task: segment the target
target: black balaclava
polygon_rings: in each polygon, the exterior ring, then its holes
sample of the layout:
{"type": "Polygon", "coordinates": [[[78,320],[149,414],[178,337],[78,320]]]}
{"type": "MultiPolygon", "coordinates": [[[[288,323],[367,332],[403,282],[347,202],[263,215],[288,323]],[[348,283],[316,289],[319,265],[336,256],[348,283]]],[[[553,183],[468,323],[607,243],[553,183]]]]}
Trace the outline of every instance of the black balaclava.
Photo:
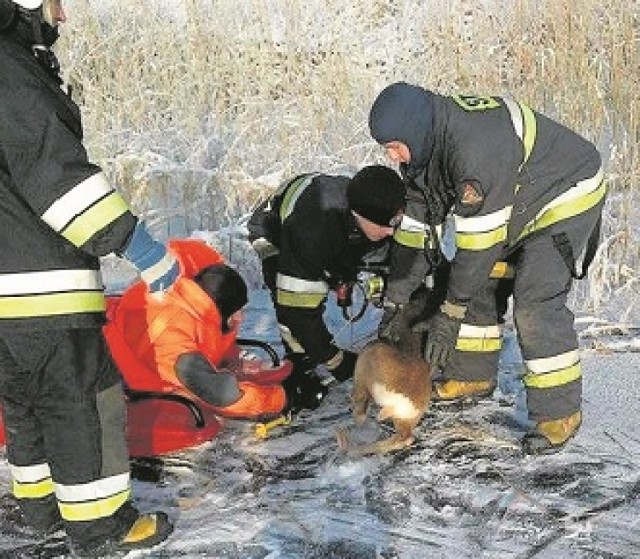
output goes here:
{"type": "Polygon", "coordinates": [[[223,264],[216,264],[205,268],[198,273],[193,279],[202,289],[206,293],[214,300],[222,318],[222,327],[224,332],[228,331],[228,319],[236,312],[244,307],[248,301],[248,293],[246,283],[240,274],[232,268],[223,264]]]}
{"type": "Polygon", "coordinates": [[[42,6],[32,11],[17,5],[10,0],[0,0],[0,33],[7,35],[31,51],[43,67],[55,78],[58,83],[62,83],[60,76],[60,66],[57,58],[51,48],[59,36],[58,27],[49,24],[44,19],[42,6]]]}
{"type": "Polygon", "coordinates": [[[373,104],[369,116],[369,127],[371,136],[380,144],[396,141],[404,143],[409,149],[411,154],[411,160],[406,167],[413,177],[428,164],[433,147],[434,94],[424,88],[403,82],[398,82],[388,86],[380,92],[373,104]]]}

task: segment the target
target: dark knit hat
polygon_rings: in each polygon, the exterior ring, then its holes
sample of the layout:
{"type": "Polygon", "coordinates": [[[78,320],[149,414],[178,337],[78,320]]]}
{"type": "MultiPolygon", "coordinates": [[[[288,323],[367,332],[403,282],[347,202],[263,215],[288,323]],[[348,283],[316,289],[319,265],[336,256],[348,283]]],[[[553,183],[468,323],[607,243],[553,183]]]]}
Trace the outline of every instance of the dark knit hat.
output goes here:
{"type": "Polygon", "coordinates": [[[397,173],[388,167],[380,165],[372,165],[362,169],[350,180],[347,190],[347,196],[350,209],[369,221],[382,226],[389,226],[393,217],[397,215],[398,211],[404,209],[406,204],[405,197],[405,187],[403,181],[397,173]]]}
{"type": "Polygon", "coordinates": [[[231,316],[237,311],[243,308],[248,302],[248,295],[246,283],[240,274],[232,268],[224,264],[216,264],[203,269],[194,277],[194,281],[213,299],[221,315],[224,325],[231,316]]]}

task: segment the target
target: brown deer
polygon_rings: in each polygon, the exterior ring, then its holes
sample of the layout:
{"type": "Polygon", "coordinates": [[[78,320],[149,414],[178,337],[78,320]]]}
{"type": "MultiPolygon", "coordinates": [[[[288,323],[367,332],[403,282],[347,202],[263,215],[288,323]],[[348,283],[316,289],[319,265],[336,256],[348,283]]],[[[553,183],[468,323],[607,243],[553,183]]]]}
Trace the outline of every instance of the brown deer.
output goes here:
{"type": "Polygon", "coordinates": [[[366,345],[359,355],[355,367],[352,396],[353,414],[357,424],[361,424],[365,421],[369,404],[373,401],[381,408],[377,417],[379,422],[391,418],[396,433],[388,438],[370,444],[352,445],[345,429],[339,429],[336,434],[339,447],[350,455],[383,454],[410,446],[414,442],[413,431],[427,410],[431,399],[431,368],[422,356],[422,334],[413,332],[411,327],[417,319],[425,315],[425,307],[433,305],[432,301],[426,298],[422,305],[417,301],[401,309],[399,342],[395,344],[385,340],[376,340],[366,345]]]}

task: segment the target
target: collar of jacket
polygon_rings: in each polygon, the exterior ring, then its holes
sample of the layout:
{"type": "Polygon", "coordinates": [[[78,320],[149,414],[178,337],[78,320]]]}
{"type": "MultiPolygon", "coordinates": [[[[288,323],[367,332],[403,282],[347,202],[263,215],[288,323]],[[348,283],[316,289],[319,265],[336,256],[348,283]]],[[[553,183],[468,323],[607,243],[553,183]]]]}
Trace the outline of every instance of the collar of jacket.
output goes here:
{"type": "MultiPolygon", "coordinates": [[[[200,321],[205,320],[213,327],[222,329],[222,320],[221,315],[215,303],[193,280],[186,278],[179,278],[160,305],[175,305],[180,307],[187,312],[195,319],[200,321]]],[[[148,295],[149,300],[153,300],[153,295],[148,295]]]]}

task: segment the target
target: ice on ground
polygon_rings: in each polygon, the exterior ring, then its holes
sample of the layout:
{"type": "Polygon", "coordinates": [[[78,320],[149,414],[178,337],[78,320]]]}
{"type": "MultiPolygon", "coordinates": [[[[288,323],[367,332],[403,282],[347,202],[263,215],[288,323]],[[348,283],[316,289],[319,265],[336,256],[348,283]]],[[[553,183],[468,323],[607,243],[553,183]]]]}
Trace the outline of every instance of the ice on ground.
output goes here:
{"type": "MultiPolygon", "coordinates": [[[[176,523],[176,531],[164,546],[132,556],[243,559],[354,559],[395,558],[407,559],[476,557],[561,559],[638,556],[640,545],[640,428],[640,385],[636,380],[640,362],[639,354],[604,351],[593,347],[591,338],[584,337],[584,425],[577,436],[561,454],[536,458],[520,456],[516,442],[527,427],[521,383],[521,359],[512,333],[508,331],[501,361],[498,391],[479,405],[444,409],[432,407],[417,430],[417,441],[412,449],[382,457],[348,458],[338,452],[334,434],[337,427],[353,428],[349,407],[350,382],[334,386],[318,411],[303,413],[264,441],[256,439],[252,421],[227,421],[221,436],[201,447],[156,461],[136,461],[134,491],[141,509],[166,509],[176,523]]],[[[275,344],[275,319],[266,291],[253,291],[243,334],[275,344]]],[[[7,530],[4,522],[0,532],[0,557],[63,557],[63,543],[34,546],[24,537],[7,530]]],[[[334,309],[327,314],[339,344],[360,346],[372,335],[380,311],[371,308],[360,322],[348,326],[334,309]]],[[[376,424],[373,413],[361,430],[351,432],[365,441],[388,435],[389,426],[376,424]]],[[[9,472],[4,459],[0,463],[0,479],[8,488],[9,472]]]]}

